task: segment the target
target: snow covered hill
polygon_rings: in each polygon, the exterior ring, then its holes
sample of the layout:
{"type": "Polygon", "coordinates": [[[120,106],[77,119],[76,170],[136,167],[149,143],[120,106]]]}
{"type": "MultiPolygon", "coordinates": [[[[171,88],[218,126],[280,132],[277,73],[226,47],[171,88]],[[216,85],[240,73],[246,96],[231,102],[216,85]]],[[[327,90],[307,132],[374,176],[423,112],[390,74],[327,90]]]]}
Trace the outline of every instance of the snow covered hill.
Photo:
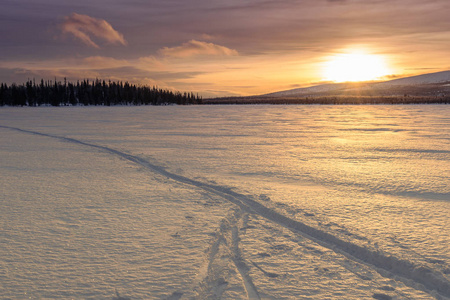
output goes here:
{"type": "Polygon", "coordinates": [[[272,93],[264,95],[265,96],[276,97],[284,97],[304,95],[330,92],[338,90],[343,90],[347,88],[348,88],[348,83],[334,83],[329,84],[325,84],[314,86],[304,88],[300,88],[289,90],[272,93]]]}
{"type": "Polygon", "coordinates": [[[354,83],[350,82],[346,83],[338,83],[324,84],[310,87],[294,89],[267,94],[262,96],[275,97],[283,97],[308,96],[338,94],[349,92],[353,92],[370,91],[374,92],[381,91],[385,92],[390,89],[391,94],[405,94],[405,88],[412,87],[416,90],[416,93],[421,93],[416,89],[421,89],[421,87],[428,92],[430,91],[430,85],[435,84],[435,87],[440,87],[445,86],[450,88],[450,71],[439,72],[426,74],[409,77],[401,78],[383,82],[376,82],[354,83]]]}
{"type": "Polygon", "coordinates": [[[425,84],[442,83],[446,83],[450,82],[450,71],[444,71],[442,72],[432,73],[403,78],[401,78],[377,84],[377,85],[382,86],[397,85],[416,85],[425,84]]]}

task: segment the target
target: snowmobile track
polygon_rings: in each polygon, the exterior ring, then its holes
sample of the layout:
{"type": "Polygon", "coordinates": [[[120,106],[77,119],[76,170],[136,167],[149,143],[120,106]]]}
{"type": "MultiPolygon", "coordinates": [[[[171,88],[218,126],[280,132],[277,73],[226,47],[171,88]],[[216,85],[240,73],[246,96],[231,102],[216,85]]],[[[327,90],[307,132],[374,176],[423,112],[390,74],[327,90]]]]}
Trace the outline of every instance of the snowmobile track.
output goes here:
{"type": "Polygon", "coordinates": [[[297,220],[292,219],[281,214],[269,208],[254,200],[249,196],[235,192],[223,186],[206,183],[170,172],[161,167],[151,163],[143,158],[125,153],[106,146],[98,145],[67,137],[59,136],[28,130],[12,127],[0,125],[1,128],[58,139],[62,141],[94,148],[117,156],[142,166],[154,172],[181,183],[195,187],[217,195],[235,204],[248,213],[253,213],[282,226],[296,233],[299,233],[321,245],[343,255],[353,260],[364,263],[375,268],[382,276],[393,277],[400,277],[405,284],[413,288],[423,290],[429,293],[435,291],[441,295],[450,298],[450,283],[443,275],[425,266],[415,264],[410,261],[401,259],[380,251],[363,247],[344,240],[325,231],[310,226],[297,220]]]}

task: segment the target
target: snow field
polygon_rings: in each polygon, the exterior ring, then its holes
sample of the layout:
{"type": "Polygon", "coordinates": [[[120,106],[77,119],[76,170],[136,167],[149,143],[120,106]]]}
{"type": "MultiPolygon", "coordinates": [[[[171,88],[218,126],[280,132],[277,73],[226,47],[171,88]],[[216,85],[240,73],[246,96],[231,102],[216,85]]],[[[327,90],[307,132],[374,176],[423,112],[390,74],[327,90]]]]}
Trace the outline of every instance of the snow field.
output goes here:
{"type": "Polygon", "coordinates": [[[180,290],[185,293],[185,289],[190,286],[203,260],[203,251],[207,248],[210,237],[227,207],[226,202],[217,207],[216,199],[208,197],[162,178],[124,160],[98,151],[49,138],[12,133],[8,135],[8,141],[1,135],[2,145],[12,145],[12,140],[21,148],[2,152],[1,200],[2,214],[0,291],[3,297],[14,299],[36,298],[45,299],[63,298],[84,299],[111,299],[116,288],[122,296],[128,294],[133,298],[149,299],[160,299],[180,290]]]}
{"type": "Polygon", "coordinates": [[[4,289],[10,293],[37,297],[112,298],[115,288],[123,295],[136,299],[290,299],[294,298],[373,299],[444,299],[449,294],[448,211],[448,119],[442,107],[369,107],[359,108],[311,107],[268,107],[249,107],[237,112],[235,107],[153,108],[92,108],[52,110],[10,110],[2,116],[1,129],[1,184],[6,187],[1,195],[5,233],[2,237],[8,246],[2,263],[6,271],[4,289]],[[46,286],[41,283],[46,277],[55,279],[46,286]],[[54,278],[41,270],[51,269],[54,278]],[[96,283],[85,282],[89,277],[96,283]],[[31,288],[23,290],[32,281],[31,288]]]}

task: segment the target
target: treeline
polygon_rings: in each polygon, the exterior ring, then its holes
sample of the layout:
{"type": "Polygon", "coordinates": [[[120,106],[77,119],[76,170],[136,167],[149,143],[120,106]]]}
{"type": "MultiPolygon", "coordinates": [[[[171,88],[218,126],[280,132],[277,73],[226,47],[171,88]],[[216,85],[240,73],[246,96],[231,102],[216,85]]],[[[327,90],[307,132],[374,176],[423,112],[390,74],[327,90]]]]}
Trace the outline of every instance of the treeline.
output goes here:
{"type": "Polygon", "coordinates": [[[316,104],[327,105],[354,105],[365,104],[365,105],[376,104],[450,104],[450,96],[329,96],[307,97],[274,97],[254,96],[252,97],[233,97],[223,98],[207,99],[203,100],[203,104],[210,104],[208,105],[220,104],[224,105],[231,104],[253,104],[294,105],[312,105],[316,104]]]}
{"type": "Polygon", "coordinates": [[[125,82],[114,82],[96,79],[95,81],[84,80],[74,83],[65,81],[45,81],[41,79],[39,83],[29,80],[24,84],[19,85],[15,84],[8,85],[2,82],[0,86],[0,106],[65,106],[69,105],[74,106],[81,105],[85,106],[94,105],[108,106],[117,105],[154,105],[177,104],[181,105],[194,104],[202,104],[202,98],[191,93],[182,93],[145,86],[138,86],[125,82]]]}

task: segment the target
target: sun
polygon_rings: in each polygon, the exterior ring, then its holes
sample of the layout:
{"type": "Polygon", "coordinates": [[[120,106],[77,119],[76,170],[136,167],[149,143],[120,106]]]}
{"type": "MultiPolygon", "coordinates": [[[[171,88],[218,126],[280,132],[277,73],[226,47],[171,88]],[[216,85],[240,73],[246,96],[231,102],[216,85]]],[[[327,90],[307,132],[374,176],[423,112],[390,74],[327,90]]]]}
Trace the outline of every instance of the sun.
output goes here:
{"type": "Polygon", "coordinates": [[[388,67],[384,56],[375,54],[370,54],[360,51],[354,50],[356,51],[350,51],[332,56],[324,63],[323,74],[325,81],[341,82],[358,81],[367,81],[376,80],[391,74],[389,67],[388,67]]]}

